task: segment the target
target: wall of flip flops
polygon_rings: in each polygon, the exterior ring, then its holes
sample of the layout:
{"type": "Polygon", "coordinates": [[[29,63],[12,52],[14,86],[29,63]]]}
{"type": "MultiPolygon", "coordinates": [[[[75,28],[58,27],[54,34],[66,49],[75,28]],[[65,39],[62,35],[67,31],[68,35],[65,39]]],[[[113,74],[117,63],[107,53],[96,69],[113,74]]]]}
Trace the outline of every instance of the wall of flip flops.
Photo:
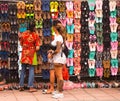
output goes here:
{"type": "Polygon", "coordinates": [[[50,65],[46,64],[47,60],[47,51],[50,49],[49,44],[51,42],[53,33],[52,26],[52,21],[56,19],[60,20],[64,27],[66,27],[67,36],[67,40],[65,43],[69,50],[67,61],[67,66],[69,70],[69,75],[79,75],[89,77],[98,77],[102,78],[103,77],[108,78],[111,76],[115,76],[120,74],[120,1],[118,0],[60,0],[30,0],[26,1],[22,0],[23,1],[0,1],[0,43],[1,41],[0,48],[0,72],[6,78],[9,74],[9,78],[13,81],[17,81],[21,68],[20,60],[21,52],[22,48],[18,40],[18,35],[27,30],[29,26],[28,23],[34,20],[36,24],[36,31],[39,35],[41,42],[41,46],[38,52],[38,65],[35,69],[35,74],[42,74],[43,79],[49,79],[49,66],[50,65]]]}

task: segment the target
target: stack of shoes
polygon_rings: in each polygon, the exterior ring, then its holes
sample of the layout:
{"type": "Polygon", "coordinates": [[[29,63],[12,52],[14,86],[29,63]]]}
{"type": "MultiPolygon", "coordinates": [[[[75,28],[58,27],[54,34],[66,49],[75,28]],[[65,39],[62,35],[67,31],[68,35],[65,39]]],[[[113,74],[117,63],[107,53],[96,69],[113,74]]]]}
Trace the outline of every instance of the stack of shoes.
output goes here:
{"type": "Polygon", "coordinates": [[[116,21],[118,24],[117,33],[118,31],[118,44],[119,42],[118,47],[118,61],[119,59],[118,67],[119,65],[118,72],[118,76],[120,73],[120,50],[119,52],[120,48],[120,19],[119,21],[120,17],[120,1],[117,1],[117,21],[116,21]]]}
{"type": "Polygon", "coordinates": [[[38,54],[39,60],[39,63],[38,68],[41,68],[41,63],[43,68],[41,70],[42,76],[44,75],[43,79],[48,79],[49,77],[49,73],[47,72],[49,72],[47,68],[48,68],[48,64],[46,65],[43,64],[48,62],[47,53],[47,52],[50,48],[49,49],[49,45],[51,41],[51,26],[52,26],[51,22],[51,18],[50,7],[51,9],[50,4],[50,0],[41,0],[41,5],[42,3],[41,7],[42,11],[41,16],[42,20],[40,22],[39,20],[38,26],[39,24],[39,28],[36,29],[38,30],[41,42],[41,47],[43,47],[39,50],[38,54]],[[40,62],[41,59],[42,62],[40,62]]]}
{"type": "Polygon", "coordinates": [[[63,26],[67,26],[66,27],[67,34],[66,32],[67,39],[65,43],[68,49],[68,56],[66,56],[67,58],[67,66],[69,69],[69,73],[70,75],[74,75],[74,67],[73,62],[74,64],[74,57],[73,59],[74,53],[74,47],[73,49],[74,43],[73,44],[74,39],[73,41],[74,37],[74,27],[75,29],[74,25],[74,21],[73,23],[74,19],[73,20],[74,16],[74,11],[73,13],[74,9],[73,7],[74,3],[71,1],[67,1],[65,2],[59,2],[63,7],[63,8],[67,7],[66,8],[66,12],[64,12],[65,9],[63,9],[61,12],[61,9],[59,9],[60,13],[59,11],[59,16],[61,23],[62,21],[63,26]]]}
{"type": "MultiPolygon", "coordinates": [[[[0,34],[1,38],[0,36],[1,47],[0,50],[1,54],[0,58],[1,56],[0,63],[1,61],[0,65],[1,64],[0,68],[0,72],[3,80],[4,79],[7,81],[9,77],[8,74],[9,76],[9,68],[11,67],[8,67],[9,61],[8,62],[9,58],[8,60],[9,56],[9,37],[11,30],[11,25],[9,21],[9,15],[8,17],[9,11],[9,7],[8,3],[4,2],[3,3],[2,2],[0,6],[1,8],[0,15],[1,15],[0,19],[1,17],[0,22],[0,32],[1,36],[0,34]]],[[[6,82],[2,81],[1,84],[3,84],[6,82]]]]}
{"type": "Polygon", "coordinates": [[[118,23],[116,21],[117,14],[116,11],[116,6],[117,2],[115,1],[109,1],[110,16],[109,18],[110,24],[109,23],[110,29],[110,36],[111,42],[110,43],[111,47],[110,52],[111,58],[110,62],[111,60],[111,69],[110,67],[111,71],[111,75],[113,76],[116,76],[118,72],[118,57],[117,59],[118,51],[118,35],[117,31],[118,23]]]}
{"type": "Polygon", "coordinates": [[[89,51],[90,49],[89,56],[88,63],[89,71],[88,69],[89,75],[90,77],[94,77],[95,75],[96,68],[95,67],[95,63],[96,59],[95,61],[96,47],[96,41],[95,26],[95,0],[90,1],[88,0],[88,4],[89,8],[90,12],[89,10],[88,24],[89,33],[90,35],[88,45],[89,43],[89,51]]]}
{"type": "Polygon", "coordinates": [[[109,78],[110,76],[110,28],[109,23],[110,25],[109,17],[110,13],[109,4],[109,0],[103,0],[103,18],[102,22],[104,23],[103,26],[103,42],[104,46],[103,57],[103,67],[104,69],[103,74],[105,75],[102,75],[106,78],[109,78]],[[107,19],[109,20],[106,20],[107,19]]]}
{"type": "Polygon", "coordinates": [[[88,76],[88,63],[89,49],[88,40],[89,42],[89,35],[88,20],[87,20],[89,17],[89,9],[88,2],[86,1],[81,1],[81,18],[80,19],[81,27],[80,31],[81,35],[81,60],[80,64],[81,66],[81,70],[80,75],[84,77],[84,76],[88,76]]]}
{"type": "Polygon", "coordinates": [[[96,76],[100,77],[100,79],[103,75],[103,68],[102,59],[102,55],[104,47],[102,46],[104,46],[103,43],[103,35],[102,34],[103,30],[102,29],[103,25],[102,20],[103,16],[103,12],[102,14],[103,10],[102,12],[103,1],[96,0],[95,5],[96,3],[96,10],[95,8],[96,15],[96,19],[95,17],[96,23],[96,28],[95,26],[96,32],[96,40],[97,38],[96,49],[97,53],[96,54],[96,76]],[[100,12],[100,14],[97,13],[100,12]]]}
{"type": "Polygon", "coordinates": [[[81,48],[79,44],[81,43],[81,35],[80,31],[81,27],[80,22],[81,11],[80,6],[81,6],[81,2],[80,2],[76,0],[74,2],[74,8],[73,6],[74,10],[74,28],[75,26],[74,32],[75,32],[73,36],[74,48],[73,46],[74,50],[74,59],[73,57],[74,63],[74,75],[79,75],[81,70],[81,65],[80,64],[81,60],[80,62],[81,58],[80,60],[81,52],[81,48]]]}
{"type": "MultiPolygon", "coordinates": [[[[41,8],[41,0],[34,0],[33,4],[34,8],[34,16],[35,22],[35,26],[36,30],[35,28],[36,33],[38,33],[40,40],[41,46],[43,42],[42,43],[43,39],[43,35],[42,30],[43,26],[43,22],[41,8]]],[[[39,74],[41,71],[41,66],[40,66],[42,63],[42,58],[40,58],[41,56],[38,52],[37,56],[39,57],[38,60],[38,64],[40,65],[37,65],[35,70],[35,74],[39,74]]]]}

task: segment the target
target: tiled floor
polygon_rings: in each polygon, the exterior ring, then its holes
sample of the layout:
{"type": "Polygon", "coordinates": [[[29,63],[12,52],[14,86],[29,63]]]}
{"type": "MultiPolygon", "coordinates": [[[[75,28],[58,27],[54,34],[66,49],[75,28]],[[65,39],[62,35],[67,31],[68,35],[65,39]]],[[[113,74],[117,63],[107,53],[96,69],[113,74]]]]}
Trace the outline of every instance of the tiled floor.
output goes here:
{"type": "Polygon", "coordinates": [[[48,94],[42,94],[42,91],[40,90],[36,91],[38,92],[31,93],[27,91],[21,92],[20,92],[16,90],[8,91],[10,90],[2,91],[0,93],[0,101],[120,101],[120,88],[94,88],[96,89],[92,88],[79,88],[81,89],[65,90],[64,93],[65,97],[61,99],[54,99],[53,100],[52,95],[48,94]]]}

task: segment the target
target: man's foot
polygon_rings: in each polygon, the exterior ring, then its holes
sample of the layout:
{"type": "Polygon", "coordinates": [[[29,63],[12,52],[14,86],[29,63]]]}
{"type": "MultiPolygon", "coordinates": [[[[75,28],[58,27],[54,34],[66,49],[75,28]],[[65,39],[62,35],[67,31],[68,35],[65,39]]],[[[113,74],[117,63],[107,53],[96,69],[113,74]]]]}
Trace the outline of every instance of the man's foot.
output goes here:
{"type": "Polygon", "coordinates": [[[36,89],[32,87],[30,87],[29,90],[31,92],[37,92],[37,89],[36,89]]]}
{"type": "Polygon", "coordinates": [[[24,91],[24,89],[25,88],[21,87],[20,86],[19,91],[24,91]]]}
{"type": "Polygon", "coordinates": [[[51,93],[55,91],[50,89],[48,90],[47,90],[46,94],[53,94],[51,93]]]}
{"type": "Polygon", "coordinates": [[[47,90],[43,90],[43,94],[51,94],[55,91],[53,90],[49,89],[47,90]]]}
{"type": "Polygon", "coordinates": [[[0,82],[0,85],[2,85],[6,84],[6,80],[4,80],[0,82]]]}

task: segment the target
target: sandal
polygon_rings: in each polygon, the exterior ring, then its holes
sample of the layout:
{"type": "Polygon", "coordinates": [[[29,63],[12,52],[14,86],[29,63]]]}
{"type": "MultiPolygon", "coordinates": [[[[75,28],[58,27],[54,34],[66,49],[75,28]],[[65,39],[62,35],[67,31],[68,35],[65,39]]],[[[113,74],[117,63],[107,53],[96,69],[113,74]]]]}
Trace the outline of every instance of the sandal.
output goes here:
{"type": "Polygon", "coordinates": [[[89,42],[89,47],[90,51],[96,51],[96,44],[97,46],[96,42],[89,42]]]}
{"type": "Polygon", "coordinates": [[[68,25],[66,26],[67,30],[68,35],[69,34],[73,34],[74,32],[74,24],[70,25],[68,25]]]}
{"type": "Polygon", "coordinates": [[[89,38],[90,42],[94,42],[92,43],[96,42],[96,35],[90,35],[89,38]]]}
{"type": "Polygon", "coordinates": [[[73,35],[69,34],[67,34],[67,41],[69,42],[73,42],[73,35]]]}
{"type": "Polygon", "coordinates": [[[104,69],[108,69],[107,68],[109,69],[110,67],[110,60],[103,60],[103,65],[104,69]]]}
{"type": "Polygon", "coordinates": [[[42,18],[41,14],[42,16],[42,12],[40,11],[35,11],[34,15],[36,20],[40,20],[42,18]]]}
{"type": "Polygon", "coordinates": [[[43,90],[42,93],[45,94],[52,94],[54,90],[49,90],[51,89],[47,90],[43,90]]]}
{"type": "Polygon", "coordinates": [[[77,33],[73,34],[74,36],[74,42],[80,42],[81,38],[81,34],[78,34],[77,33]]]}
{"type": "Polygon", "coordinates": [[[36,11],[40,11],[41,9],[41,0],[34,0],[33,4],[34,6],[34,10],[36,11]]]}
{"type": "Polygon", "coordinates": [[[81,4],[82,3],[77,0],[75,0],[74,3],[74,10],[76,11],[80,11],[81,4]]]}
{"type": "Polygon", "coordinates": [[[79,33],[80,36],[80,32],[81,26],[80,24],[75,24],[75,28],[73,29],[75,29],[75,33],[79,33]]]}
{"type": "Polygon", "coordinates": [[[72,50],[69,50],[68,54],[68,58],[73,58],[74,52],[73,48],[72,50]]]}
{"type": "Polygon", "coordinates": [[[81,49],[77,49],[79,50],[74,50],[74,57],[80,57],[81,55],[81,49]]]}
{"type": "Polygon", "coordinates": [[[116,3],[117,5],[116,1],[109,1],[110,12],[111,11],[117,10],[116,9],[116,3]]]}
{"type": "Polygon", "coordinates": [[[98,44],[97,42],[97,51],[99,52],[103,52],[103,44],[98,44]]]}
{"type": "Polygon", "coordinates": [[[67,24],[68,25],[72,25],[73,23],[73,18],[66,18],[67,24]]]}
{"type": "Polygon", "coordinates": [[[17,8],[16,4],[10,4],[9,7],[9,16],[14,16],[15,17],[17,13],[17,8]]]}
{"type": "Polygon", "coordinates": [[[73,11],[73,2],[72,1],[68,1],[67,3],[66,1],[66,6],[67,10],[72,11],[73,11]]]}
{"type": "Polygon", "coordinates": [[[35,24],[35,27],[37,29],[41,28],[39,29],[43,28],[43,19],[41,19],[38,21],[39,20],[35,21],[36,26],[35,24]]]}
{"type": "Polygon", "coordinates": [[[31,87],[29,88],[29,92],[37,92],[37,90],[35,88],[31,87]]]}
{"type": "Polygon", "coordinates": [[[95,8],[95,0],[89,0],[91,1],[88,0],[88,3],[90,11],[93,11],[95,8]]]}
{"type": "Polygon", "coordinates": [[[72,75],[73,75],[74,71],[74,66],[70,66],[69,69],[69,74],[72,75]]]}
{"type": "Polygon", "coordinates": [[[64,12],[59,12],[59,18],[62,19],[66,20],[66,13],[64,12]]]}
{"type": "Polygon", "coordinates": [[[17,18],[19,19],[23,18],[21,19],[25,19],[26,15],[26,14],[24,10],[18,10],[17,14],[17,18]]]}
{"type": "Polygon", "coordinates": [[[97,52],[93,51],[90,51],[89,56],[90,61],[91,60],[95,58],[95,53],[97,52]]]}
{"type": "Polygon", "coordinates": [[[96,9],[102,9],[103,1],[101,0],[97,0],[95,1],[96,7],[96,9]]]}
{"type": "Polygon", "coordinates": [[[118,33],[116,32],[111,32],[110,35],[111,41],[113,42],[117,41],[118,35],[118,33]]]}
{"type": "Polygon", "coordinates": [[[25,2],[23,1],[19,1],[17,4],[17,9],[20,9],[25,10],[25,2]]]}
{"type": "Polygon", "coordinates": [[[50,1],[48,0],[42,0],[42,10],[45,11],[50,11],[50,1]]]}
{"type": "Polygon", "coordinates": [[[24,91],[24,87],[20,87],[19,90],[20,91],[24,91]]]}
{"type": "Polygon", "coordinates": [[[81,11],[74,11],[74,18],[79,19],[81,18],[81,11]]]}
{"type": "Polygon", "coordinates": [[[73,42],[72,41],[70,42],[71,41],[66,41],[65,43],[68,49],[71,50],[73,46],[73,42]]]}
{"type": "Polygon", "coordinates": [[[66,10],[67,16],[67,18],[73,18],[74,16],[74,12],[72,11],[66,10]]]}
{"type": "Polygon", "coordinates": [[[90,69],[89,67],[89,71],[88,69],[89,73],[89,76],[92,77],[96,76],[95,75],[95,73],[96,69],[94,68],[90,69]]]}
{"type": "Polygon", "coordinates": [[[59,5],[59,12],[64,12],[66,8],[65,3],[64,1],[60,1],[58,7],[59,5]]]}
{"type": "Polygon", "coordinates": [[[95,11],[96,15],[96,17],[98,17],[102,18],[103,16],[102,8],[101,10],[99,9],[100,10],[96,9],[95,11]]]}
{"type": "Polygon", "coordinates": [[[26,12],[32,12],[33,10],[33,4],[26,4],[26,12]]]}
{"type": "Polygon", "coordinates": [[[66,26],[66,21],[67,23],[66,19],[60,19],[60,21],[65,28],[66,26]]]}
{"type": "Polygon", "coordinates": [[[51,12],[51,15],[52,19],[57,19],[58,17],[58,12],[51,12]]]}
{"type": "Polygon", "coordinates": [[[91,59],[88,59],[88,63],[89,69],[94,69],[95,67],[95,59],[89,60],[91,59]]]}
{"type": "Polygon", "coordinates": [[[81,49],[81,43],[77,42],[74,42],[73,44],[73,48],[76,50],[81,49]]]}
{"type": "Polygon", "coordinates": [[[113,49],[110,50],[111,56],[112,59],[116,59],[118,54],[118,50],[111,50],[113,49]]]}
{"type": "Polygon", "coordinates": [[[81,70],[81,66],[79,65],[77,66],[75,66],[74,69],[74,73],[75,75],[79,75],[81,70]]]}

